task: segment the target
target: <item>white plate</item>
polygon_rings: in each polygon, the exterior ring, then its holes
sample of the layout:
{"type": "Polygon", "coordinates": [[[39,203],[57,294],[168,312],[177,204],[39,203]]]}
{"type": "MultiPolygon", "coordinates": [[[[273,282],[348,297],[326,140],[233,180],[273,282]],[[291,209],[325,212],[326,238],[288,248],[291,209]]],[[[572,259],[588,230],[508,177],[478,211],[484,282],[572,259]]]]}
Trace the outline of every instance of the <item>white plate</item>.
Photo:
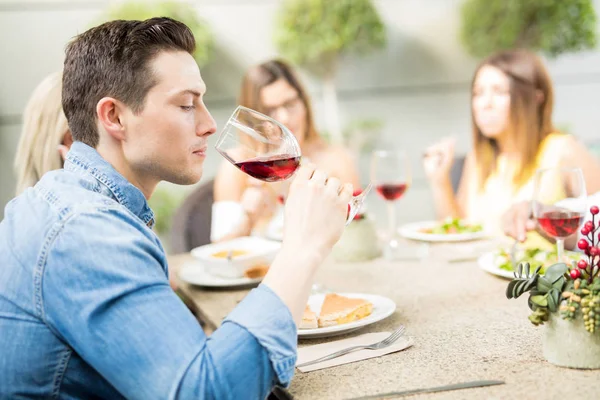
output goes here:
{"type": "Polygon", "coordinates": [[[437,221],[427,221],[425,222],[420,222],[408,224],[400,227],[399,231],[400,235],[406,238],[415,240],[431,242],[455,242],[477,240],[486,238],[486,233],[484,230],[477,232],[472,232],[456,234],[431,234],[422,232],[422,229],[432,228],[440,223],[437,221]]]}
{"type": "Polygon", "coordinates": [[[494,275],[508,279],[514,279],[513,271],[509,271],[499,268],[500,263],[498,259],[497,261],[498,253],[494,251],[483,254],[479,257],[477,262],[479,267],[483,270],[494,275]]]}
{"type": "MultiPolygon", "coordinates": [[[[360,298],[370,301],[373,305],[373,310],[371,315],[357,321],[344,324],[327,327],[311,329],[299,329],[298,334],[299,338],[307,339],[308,338],[319,338],[338,335],[350,332],[384,319],[393,314],[396,308],[396,304],[390,299],[382,296],[376,295],[357,293],[337,293],[340,295],[352,298],[360,298]]],[[[325,295],[323,294],[310,295],[308,304],[312,311],[318,315],[320,311],[325,295]]]]}
{"type": "Polygon", "coordinates": [[[202,263],[198,261],[192,261],[184,264],[179,272],[179,276],[182,281],[195,285],[200,286],[214,288],[229,288],[242,287],[256,285],[261,282],[262,278],[251,279],[246,277],[236,278],[224,278],[210,274],[202,263]]]}
{"type": "MultiPolygon", "coordinates": [[[[477,262],[479,267],[483,270],[497,276],[509,279],[514,279],[514,271],[508,271],[499,267],[503,263],[507,261],[504,256],[499,255],[498,251],[492,251],[483,254],[479,257],[477,262]]],[[[564,254],[568,257],[574,256],[577,260],[579,257],[578,253],[569,251],[564,254]]],[[[548,267],[550,265],[554,262],[545,263],[548,267]]]]}

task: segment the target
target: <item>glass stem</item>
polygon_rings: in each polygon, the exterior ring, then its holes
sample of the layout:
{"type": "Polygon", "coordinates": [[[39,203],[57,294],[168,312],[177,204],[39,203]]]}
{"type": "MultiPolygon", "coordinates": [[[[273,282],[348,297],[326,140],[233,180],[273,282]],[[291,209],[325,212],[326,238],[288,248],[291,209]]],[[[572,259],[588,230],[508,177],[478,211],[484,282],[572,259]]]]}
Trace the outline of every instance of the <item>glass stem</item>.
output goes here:
{"type": "Polygon", "coordinates": [[[564,247],[564,239],[558,238],[556,241],[557,250],[558,262],[561,263],[565,261],[563,261],[564,247]]]}
{"type": "Polygon", "coordinates": [[[392,201],[387,201],[388,212],[389,224],[389,232],[390,240],[394,238],[395,237],[396,225],[396,214],[395,203],[392,201]]]}

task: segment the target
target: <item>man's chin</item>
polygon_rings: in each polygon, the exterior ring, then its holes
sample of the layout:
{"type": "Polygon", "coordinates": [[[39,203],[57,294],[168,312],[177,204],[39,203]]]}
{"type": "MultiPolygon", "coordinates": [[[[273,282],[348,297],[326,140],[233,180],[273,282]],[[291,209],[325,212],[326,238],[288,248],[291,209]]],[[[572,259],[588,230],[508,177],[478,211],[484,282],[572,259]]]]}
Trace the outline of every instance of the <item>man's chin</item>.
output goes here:
{"type": "Polygon", "coordinates": [[[189,171],[185,174],[174,175],[162,180],[175,184],[180,185],[193,185],[199,182],[203,174],[203,170],[201,169],[198,171],[189,171]]]}

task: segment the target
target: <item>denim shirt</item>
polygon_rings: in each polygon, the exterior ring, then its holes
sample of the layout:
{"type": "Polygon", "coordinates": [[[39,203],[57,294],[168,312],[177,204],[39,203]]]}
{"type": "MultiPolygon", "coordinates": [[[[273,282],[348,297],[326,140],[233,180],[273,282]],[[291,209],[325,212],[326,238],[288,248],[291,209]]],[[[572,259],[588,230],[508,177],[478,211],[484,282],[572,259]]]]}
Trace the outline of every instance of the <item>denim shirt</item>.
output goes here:
{"type": "Polygon", "coordinates": [[[152,229],[153,215],[142,193],[122,176],[91,147],[76,141],[68,154],[64,169],[47,173],[37,185],[11,201],[5,209],[5,218],[0,224],[0,399],[39,398],[79,399],[86,398],[172,399],[176,398],[263,399],[275,384],[288,385],[294,370],[297,343],[296,327],[289,311],[276,294],[263,285],[253,290],[208,339],[192,315],[169,286],[165,252],[152,229]]]}

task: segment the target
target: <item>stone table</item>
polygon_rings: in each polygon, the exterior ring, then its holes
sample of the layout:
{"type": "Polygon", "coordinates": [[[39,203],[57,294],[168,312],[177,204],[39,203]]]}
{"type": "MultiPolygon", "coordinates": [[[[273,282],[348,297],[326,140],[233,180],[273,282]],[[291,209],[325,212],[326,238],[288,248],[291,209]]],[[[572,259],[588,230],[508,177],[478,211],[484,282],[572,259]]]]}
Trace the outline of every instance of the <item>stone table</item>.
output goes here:
{"type": "MultiPolygon", "coordinates": [[[[525,296],[516,300],[507,300],[504,294],[508,281],[489,274],[478,268],[476,261],[448,262],[446,255],[454,251],[452,245],[432,246],[429,257],[419,260],[389,261],[378,259],[369,262],[347,263],[326,262],[319,271],[317,280],[331,290],[338,292],[359,292],[383,295],[395,301],[398,309],[391,317],[350,334],[393,330],[402,323],[406,326],[408,334],[414,338],[414,346],[404,351],[341,366],[305,373],[297,371],[289,390],[296,399],[343,399],[380,393],[438,386],[476,380],[502,380],[507,383],[499,386],[411,396],[415,399],[591,399],[600,398],[600,371],[575,370],[557,367],[546,362],[542,357],[541,338],[544,327],[534,327],[527,318],[529,312],[525,296]]],[[[207,290],[179,282],[181,290],[193,300],[211,328],[215,328],[250,290],[207,290]]],[[[170,269],[175,270],[192,256],[186,254],[169,257],[170,269]]],[[[300,340],[299,347],[346,337],[339,336],[333,338],[300,340]]]]}

